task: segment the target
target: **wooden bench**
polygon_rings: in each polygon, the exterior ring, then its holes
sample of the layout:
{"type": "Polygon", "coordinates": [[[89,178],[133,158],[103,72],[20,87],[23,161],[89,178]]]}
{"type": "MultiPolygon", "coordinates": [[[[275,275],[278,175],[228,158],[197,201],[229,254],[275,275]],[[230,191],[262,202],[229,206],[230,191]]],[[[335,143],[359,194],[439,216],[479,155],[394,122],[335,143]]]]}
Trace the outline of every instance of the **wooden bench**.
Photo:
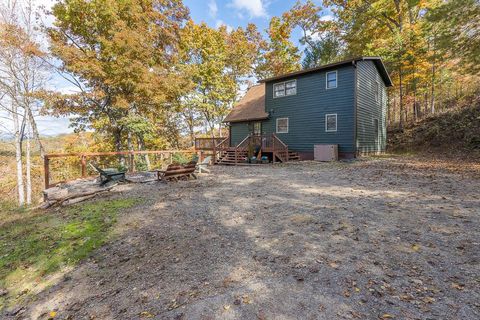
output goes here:
{"type": "Polygon", "coordinates": [[[173,180],[177,181],[183,178],[188,179],[191,177],[197,179],[195,172],[197,164],[195,161],[193,161],[185,165],[174,164],[170,164],[165,170],[157,170],[157,176],[158,180],[163,181],[168,181],[173,180]]]}
{"type": "Polygon", "coordinates": [[[90,163],[89,163],[92,168],[100,174],[100,185],[103,185],[102,186],[111,181],[125,181],[125,172],[122,172],[115,169],[110,168],[108,169],[102,169],[97,166],[97,165],[90,163]]]}

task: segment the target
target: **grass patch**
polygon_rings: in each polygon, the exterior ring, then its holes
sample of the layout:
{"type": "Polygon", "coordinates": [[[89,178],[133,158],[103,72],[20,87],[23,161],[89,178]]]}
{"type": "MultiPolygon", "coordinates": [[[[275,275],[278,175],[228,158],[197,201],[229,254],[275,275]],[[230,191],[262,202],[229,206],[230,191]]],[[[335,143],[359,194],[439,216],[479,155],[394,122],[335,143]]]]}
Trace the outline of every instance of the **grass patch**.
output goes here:
{"type": "Polygon", "coordinates": [[[0,225],[0,287],[7,290],[9,293],[0,298],[0,310],[10,304],[37,293],[54,282],[57,277],[87,256],[95,249],[105,243],[109,235],[109,231],[115,222],[120,210],[131,207],[136,204],[139,200],[126,198],[128,199],[104,200],[88,203],[80,204],[58,211],[51,210],[43,212],[26,212],[13,221],[0,225]]]}

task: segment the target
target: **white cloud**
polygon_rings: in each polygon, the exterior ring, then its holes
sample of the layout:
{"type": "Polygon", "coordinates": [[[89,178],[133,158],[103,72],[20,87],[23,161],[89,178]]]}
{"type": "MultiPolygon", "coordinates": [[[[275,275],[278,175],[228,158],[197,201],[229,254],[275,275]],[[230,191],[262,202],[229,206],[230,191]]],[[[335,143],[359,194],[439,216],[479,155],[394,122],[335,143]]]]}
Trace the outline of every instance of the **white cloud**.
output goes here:
{"type": "Polygon", "coordinates": [[[217,29],[222,26],[226,26],[227,32],[231,32],[233,29],[233,27],[227,24],[222,20],[217,20],[216,23],[216,27],[217,29]]]}
{"type": "Polygon", "coordinates": [[[329,14],[322,16],[320,19],[323,21],[330,21],[334,20],[334,16],[330,14],[329,14]]]}
{"type": "Polygon", "coordinates": [[[251,18],[266,17],[268,16],[266,11],[266,7],[264,3],[266,1],[258,0],[233,0],[230,5],[234,8],[238,10],[242,10],[247,11],[251,18]]]}
{"type": "Polygon", "coordinates": [[[214,18],[216,17],[218,11],[218,7],[216,1],[214,0],[210,0],[208,4],[208,8],[210,16],[214,18]]]}

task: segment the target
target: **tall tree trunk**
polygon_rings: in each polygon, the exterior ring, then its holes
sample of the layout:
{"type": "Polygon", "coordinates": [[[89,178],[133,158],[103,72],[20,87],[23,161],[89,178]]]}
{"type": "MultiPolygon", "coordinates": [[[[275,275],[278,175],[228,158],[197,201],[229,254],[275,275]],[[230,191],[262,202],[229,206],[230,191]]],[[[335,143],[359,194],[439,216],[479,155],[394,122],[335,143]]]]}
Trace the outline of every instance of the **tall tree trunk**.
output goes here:
{"type": "Polygon", "coordinates": [[[31,172],[31,152],[30,133],[29,116],[27,111],[26,115],[27,119],[27,127],[26,148],[26,163],[25,161],[26,167],[26,204],[31,206],[32,202],[32,193],[31,172]]]}
{"type": "Polygon", "coordinates": [[[403,81],[402,68],[400,65],[399,70],[399,102],[400,120],[399,124],[400,130],[403,130],[404,126],[404,114],[403,95],[403,81]]]}
{"type": "MultiPolygon", "coordinates": [[[[138,138],[139,150],[145,151],[145,145],[143,136],[140,134],[138,134],[137,137],[138,138]]],[[[144,154],[144,160],[146,164],[147,168],[147,170],[150,170],[151,164],[149,159],[149,155],[148,154],[144,154]]]]}
{"type": "Polygon", "coordinates": [[[22,158],[21,139],[22,139],[20,131],[20,127],[18,110],[16,106],[12,102],[12,113],[14,128],[14,133],[15,155],[16,166],[17,182],[17,188],[18,202],[21,207],[25,204],[25,199],[23,177],[22,158]]]}
{"type": "Polygon", "coordinates": [[[435,112],[435,91],[436,71],[436,59],[435,40],[435,35],[434,33],[433,42],[433,53],[432,68],[431,87],[431,95],[430,110],[431,114],[434,114],[435,112]]]}

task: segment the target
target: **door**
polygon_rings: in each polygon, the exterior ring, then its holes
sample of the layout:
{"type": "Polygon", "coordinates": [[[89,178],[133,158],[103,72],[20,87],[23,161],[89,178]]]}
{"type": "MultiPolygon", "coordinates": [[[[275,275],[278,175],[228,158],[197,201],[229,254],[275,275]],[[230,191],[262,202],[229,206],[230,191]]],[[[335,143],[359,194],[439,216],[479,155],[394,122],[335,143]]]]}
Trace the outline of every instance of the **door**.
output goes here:
{"type": "Polygon", "coordinates": [[[260,121],[256,121],[258,122],[253,122],[251,129],[251,132],[253,135],[260,136],[262,132],[261,129],[262,129],[262,125],[260,121]]]}

